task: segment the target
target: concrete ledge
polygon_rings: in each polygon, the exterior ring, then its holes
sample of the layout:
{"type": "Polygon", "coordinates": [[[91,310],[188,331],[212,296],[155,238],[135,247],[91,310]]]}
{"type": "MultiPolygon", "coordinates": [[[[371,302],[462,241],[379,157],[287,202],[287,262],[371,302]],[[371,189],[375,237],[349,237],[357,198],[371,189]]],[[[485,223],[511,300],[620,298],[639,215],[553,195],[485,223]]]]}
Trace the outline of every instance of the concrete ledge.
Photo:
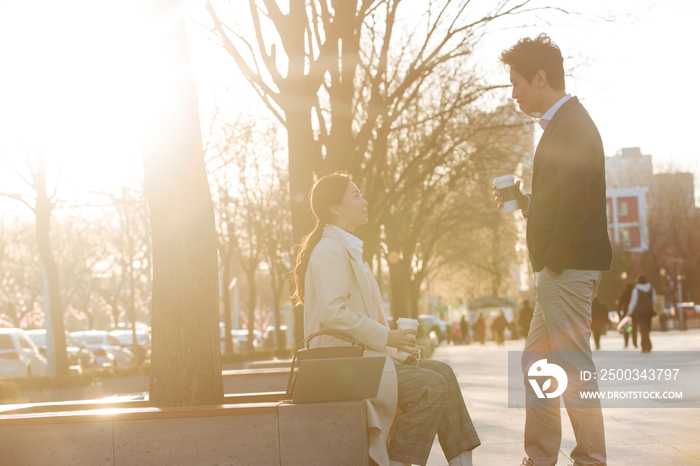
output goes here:
{"type": "Polygon", "coordinates": [[[177,466],[228,464],[257,466],[262,465],[279,465],[280,459],[277,412],[272,412],[265,414],[251,414],[243,416],[227,416],[212,418],[193,417],[189,418],[123,421],[113,422],[114,440],[114,466],[149,465],[158,466],[162,465],[177,466]]]}
{"type": "MultiPolygon", "coordinates": [[[[332,465],[365,466],[369,464],[365,400],[297,405],[268,402],[160,409],[145,407],[147,401],[134,400],[114,403],[65,403],[51,406],[62,411],[50,412],[48,405],[31,406],[20,409],[22,413],[0,415],[0,465],[18,466],[47,464],[76,466],[111,465],[160,465],[179,466],[225,464],[246,465],[299,466],[332,465]],[[89,409],[97,405],[102,409],[89,409]]],[[[278,399],[285,395],[281,392],[227,396],[227,401],[278,399]]]]}
{"type": "Polygon", "coordinates": [[[150,387],[150,376],[140,376],[138,377],[129,377],[110,379],[106,379],[102,382],[105,395],[123,394],[143,392],[148,392],[150,387]]]}
{"type": "Polygon", "coordinates": [[[142,407],[114,408],[35,413],[12,416],[0,416],[0,427],[11,426],[58,424],[96,422],[105,421],[109,422],[135,420],[172,419],[200,417],[243,416],[253,414],[265,414],[276,413],[277,403],[252,403],[241,405],[201,406],[170,408],[156,408],[142,407]]]}
{"type": "Polygon", "coordinates": [[[275,368],[280,368],[289,370],[291,367],[292,359],[274,359],[272,360],[252,361],[248,364],[250,369],[275,368]]]}
{"type": "Polygon", "coordinates": [[[289,369],[277,368],[263,368],[261,369],[250,369],[222,372],[224,388],[224,393],[229,394],[280,391],[286,391],[289,374],[289,369]]]}
{"type": "Polygon", "coordinates": [[[97,422],[52,424],[38,425],[24,425],[0,426],[0,465],[7,466],[65,465],[78,466],[113,466],[112,429],[111,422],[97,422]]]}
{"type": "Polygon", "coordinates": [[[281,466],[333,465],[338,466],[369,466],[369,460],[367,438],[367,424],[365,400],[345,402],[302,404],[280,404],[278,408],[279,420],[280,450],[281,466]]]}
{"type": "MultiPolygon", "coordinates": [[[[9,408],[0,408],[0,419],[19,419],[16,415],[22,415],[40,413],[52,413],[76,411],[83,411],[101,409],[123,409],[148,408],[148,400],[136,399],[129,397],[123,397],[120,399],[116,399],[107,401],[101,400],[87,400],[52,403],[27,404],[20,406],[16,406],[9,408]],[[3,418],[3,416],[10,416],[12,417],[3,418]]],[[[273,403],[281,401],[285,398],[286,393],[283,390],[278,392],[246,393],[225,395],[224,404],[226,405],[260,403],[273,403]]]]}

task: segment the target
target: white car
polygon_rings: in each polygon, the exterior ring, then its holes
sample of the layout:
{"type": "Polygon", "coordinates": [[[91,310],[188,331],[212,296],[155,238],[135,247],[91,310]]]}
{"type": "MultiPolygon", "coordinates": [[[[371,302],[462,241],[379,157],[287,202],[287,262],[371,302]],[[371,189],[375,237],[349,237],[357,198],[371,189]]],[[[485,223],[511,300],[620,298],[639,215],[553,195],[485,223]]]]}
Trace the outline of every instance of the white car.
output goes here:
{"type": "Polygon", "coordinates": [[[121,346],[130,350],[135,356],[139,355],[137,364],[145,362],[150,362],[151,356],[151,337],[150,330],[146,329],[136,329],[137,345],[135,348],[133,342],[133,330],[118,330],[110,331],[110,335],[116,338],[121,346]]]}
{"type": "Polygon", "coordinates": [[[17,377],[21,377],[34,375],[41,376],[46,375],[47,369],[47,361],[40,353],[35,344],[28,338],[23,330],[18,328],[10,328],[8,329],[0,329],[0,378],[17,377]]]}
{"type": "Polygon", "coordinates": [[[124,368],[132,366],[133,354],[128,348],[123,348],[117,339],[106,331],[92,330],[88,331],[72,332],[71,336],[80,342],[84,343],[87,349],[91,351],[96,356],[98,367],[120,367],[124,368]]]}

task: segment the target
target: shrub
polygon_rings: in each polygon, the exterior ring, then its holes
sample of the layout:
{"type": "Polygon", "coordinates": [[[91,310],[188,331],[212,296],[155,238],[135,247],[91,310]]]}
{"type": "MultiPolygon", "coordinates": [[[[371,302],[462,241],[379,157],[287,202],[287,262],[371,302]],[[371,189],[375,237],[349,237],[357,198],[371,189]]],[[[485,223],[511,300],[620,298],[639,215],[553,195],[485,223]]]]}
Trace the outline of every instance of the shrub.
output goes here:
{"type": "Polygon", "coordinates": [[[17,384],[20,390],[24,391],[57,389],[68,388],[78,388],[88,386],[101,380],[96,375],[89,370],[81,374],[76,374],[57,376],[35,376],[7,379],[17,384]]]}
{"type": "Polygon", "coordinates": [[[18,398],[20,393],[20,389],[19,385],[15,382],[10,380],[0,380],[0,400],[5,399],[9,399],[18,398]]]}
{"type": "MultiPolygon", "coordinates": [[[[33,376],[0,380],[0,399],[18,397],[20,391],[44,390],[67,388],[81,388],[108,379],[146,376],[150,376],[150,364],[145,364],[135,367],[110,369],[106,368],[92,369],[85,370],[82,374],[75,374],[60,376],[33,376]]],[[[222,363],[230,363],[277,358],[287,359],[292,357],[295,351],[291,348],[277,349],[273,348],[227,354],[221,356],[222,363]]]]}
{"type": "Polygon", "coordinates": [[[121,368],[107,369],[103,368],[97,369],[91,369],[85,372],[94,373],[99,380],[133,377],[150,376],[150,364],[144,364],[136,367],[121,368]]]}

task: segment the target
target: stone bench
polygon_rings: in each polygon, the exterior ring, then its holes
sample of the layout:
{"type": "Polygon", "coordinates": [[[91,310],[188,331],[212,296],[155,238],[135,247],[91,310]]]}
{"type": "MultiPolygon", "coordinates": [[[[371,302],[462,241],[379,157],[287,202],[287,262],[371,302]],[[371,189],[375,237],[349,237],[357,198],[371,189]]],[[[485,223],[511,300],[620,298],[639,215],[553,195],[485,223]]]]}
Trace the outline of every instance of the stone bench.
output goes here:
{"type": "Polygon", "coordinates": [[[98,465],[199,465],[218,464],[290,466],[313,465],[369,465],[365,400],[345,402],[295,405],[266,400],[279,399],[283,392],[227,396],[225,405],[159,409],[146,407],[146,401],[130,401],[119,403],[66,403],[51,407],[62,411],[49,411],[50,405],[27,407],[15,410],[15,414],[0,413],[0,463],[17,466],[43,464],[98,465]],[[228,404],[232,401],[253,400],[257,402],[228,404]]]}

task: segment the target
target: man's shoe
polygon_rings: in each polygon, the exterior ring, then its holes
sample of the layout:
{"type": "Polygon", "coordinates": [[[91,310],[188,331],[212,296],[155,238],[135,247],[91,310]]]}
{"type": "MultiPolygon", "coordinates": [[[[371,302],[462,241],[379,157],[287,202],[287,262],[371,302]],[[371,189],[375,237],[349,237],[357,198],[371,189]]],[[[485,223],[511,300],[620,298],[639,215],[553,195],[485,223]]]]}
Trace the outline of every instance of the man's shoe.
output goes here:
{"type": "Polygon", "coordinates": [[[531,463],[527,457],[524,457],[522,462],[520,466],[534,466],[534,464],[532,462],[531,463]]]}

